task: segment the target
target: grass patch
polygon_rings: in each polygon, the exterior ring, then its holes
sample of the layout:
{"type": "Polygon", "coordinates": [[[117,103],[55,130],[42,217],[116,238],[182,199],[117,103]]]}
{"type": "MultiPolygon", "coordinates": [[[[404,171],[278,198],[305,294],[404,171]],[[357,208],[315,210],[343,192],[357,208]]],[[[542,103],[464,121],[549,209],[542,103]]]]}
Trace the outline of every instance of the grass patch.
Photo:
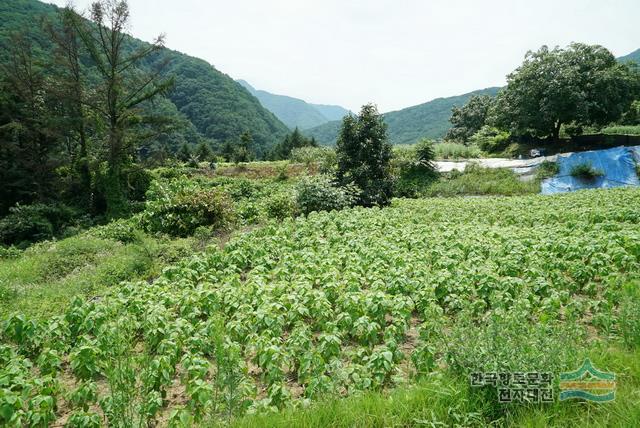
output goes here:
{"type": "Polygon", "coordinates": [[[584,180],[592,180],[596,178],[604,175],[604,172],[594,167],[589,163],[580,163],[571,167],[570,171],[570,175],[576,178],[584,180]]]}
{"type": "MultiPolygon", "coordinates": [[[[388,393],[370,392],[343,399],[334,398],[319,402],[307,408],[289,408],[281,412],[247,416],[233,421],[230,425],[237,428],[252,427],[373,427],[470,426],[574,427],[636,426],[640,418],[640,408],[637,404],[638,391],[640,387],[640,352],[605,346],[597,344],[588,354],[595,366],[616,373],[618,382],[616,400],[610,403],[601,404],[572,401],[556,402],[545,405],[526,405],[503,407],[505,411],[501,416],[495,417],[491,409],[497,405],[472,392],[467,379],[454,376],[449,373],[432,376],[411,387],[400,387],[388,393]]],[[[212,421],[208,426],[221,426],[212,421]]]]}
{"type": "Polygon", "coordinates": [[[540,186],[538,181],[531,181],[527,182],[521,181],[515,173],[509,169],[505,168],[485,168],[474,165],[468,165],[464,172],[454,171],[442,175],[440,180],[434,183],[428,187],[422,192],[422,196],[445,196],[482,195],[503,195],[508,196],[540,193],[540,186]]]}
{"type": "Polygon", "coordinates": [[[135,242],[125,244],[111,239],[92,237],[88,233],[59,241],[44,242],[33,246],[17,257],[0,260],[0,298],[3,303],[0,309],[0,316],[5,316],[15,311],[21,312],[34,317],[45,317],[62,312],[68,303],[76,296],[92,297],[99,295],[109,288],[123,281],[150,277],[158,274],[163,264],[175,262],[189,253],[189,241],[183,240],[172,241],[155,239],[143,235],[142,239],[135,242]]]}

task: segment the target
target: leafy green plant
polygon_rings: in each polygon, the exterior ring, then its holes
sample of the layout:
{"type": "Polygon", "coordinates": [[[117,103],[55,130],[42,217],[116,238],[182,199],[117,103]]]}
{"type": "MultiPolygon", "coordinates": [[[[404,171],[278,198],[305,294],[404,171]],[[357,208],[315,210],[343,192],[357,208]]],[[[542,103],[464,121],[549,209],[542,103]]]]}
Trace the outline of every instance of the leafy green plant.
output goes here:
{"type": "Polygon", "coordinates": [[[221,227],[232,221],[232,206],[225,193],[215,189],[201,189],[193,182],[185,178],[181,178],[165,183],[154,181],[147,195],[148,199],[146,207],[141,217],[141,222],[146,229],[153,232],[160,232],[178,236],[187,236],[193,233],[199,226],[206,226],[221,227]]]}
{"type": "Polygon", "coordinates": [[[299,211],[303,214],[308,214],[314,211],[325,211],[340,210],[355,205],[358,190],[353,186],[348,186],[340,187],[331,182],[329,178],[325,176],[318,176],[311,178],[305,178],[300,181],[296,187],[296,204],[299,211]]]}

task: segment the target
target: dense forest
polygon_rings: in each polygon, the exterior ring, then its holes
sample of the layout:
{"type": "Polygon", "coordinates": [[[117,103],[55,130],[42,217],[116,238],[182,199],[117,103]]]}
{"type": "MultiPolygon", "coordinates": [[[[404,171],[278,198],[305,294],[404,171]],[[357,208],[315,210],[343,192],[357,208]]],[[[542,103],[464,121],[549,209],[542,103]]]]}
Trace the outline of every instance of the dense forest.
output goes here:
{"type": "MultiPolygon", "coordinates": [[[[163,68],[161,77],[175,76],[174,87],[163,96],[166,100],[157,101],[162,107],[163,112],[182,123],[182,130],[169,138],[159,139],[158,143],[163,142],[169,144],[164,148],[175,152],[184,141],[194,145],[201,139],[207,139],[214,147],[221,146],[228,140],[237,141],[242,133],[248,130],[252,135],[258,157],[267,152],[269,148],[282,139],[287,132],[287,128],[269,111],[262,107],[258,100],[230,77],[220,72],[207,62],[169,49],[163,48],[142,62],[139,67],[146,68],[159,61],[168,61],[167,66],[163,68]]],[[[33,43],[34,52],[43,66],[51,60],[53,45],[45,30],[40,24],[44,20],[55,21],[58,8],[35,0],[8,0],[0,3],[0,14],[3,18],[0,22],[0,57],[5,64],[9,54],[13,35],[28,28],[28,37],[33,43]]],[[[145,46],[144,42],[130,38],[131,50],[145,46]]]]}

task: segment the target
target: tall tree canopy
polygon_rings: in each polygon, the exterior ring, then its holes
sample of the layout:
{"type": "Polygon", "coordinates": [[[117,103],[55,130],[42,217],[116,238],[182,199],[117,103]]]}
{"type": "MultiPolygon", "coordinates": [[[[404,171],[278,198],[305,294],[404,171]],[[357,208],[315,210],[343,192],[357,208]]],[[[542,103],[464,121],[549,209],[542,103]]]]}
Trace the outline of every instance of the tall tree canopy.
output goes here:
{"type": "Polygon", "coordinates": [[[542,47],[536,52],[528,52],[522,65],[507,77],[508,85],[499,93],[494,108],[496,124],[516,135],[528,135],[558,139],[562,125],[572,124],[580,126],[602,126],[617,120],[628,110],[631,103],[640,89],[640,81],[637,70],[630,65],[618,63],[612,53],[602,46],[573,43],[566,49],[542,47]]]}
{"type": "Polygon", "coordinates": [[[452,114],[450,120],[452,127],[445,136],[445,139],[448,140],[462,143],[466,143],[470,137],[482,128],[485,124],[489,109],[494,99],[487,95],[473,95],[465,105],[460,108],[455,105],[452,109],[452,114]]]}
{"type": "Polygon", "coordinates": [[[391,146],[388,142],[387,128],[375,105],[369,104],[363,106],[358,116],[347,115],[343,120],[336,147],[336,151],[338,167],[335,175],[340,185],[354,184],[361,189],[360,204],[366,206],[383,206],[389,204],[392,194],[392,180],[389,168],[392,151],[391,146]]]}

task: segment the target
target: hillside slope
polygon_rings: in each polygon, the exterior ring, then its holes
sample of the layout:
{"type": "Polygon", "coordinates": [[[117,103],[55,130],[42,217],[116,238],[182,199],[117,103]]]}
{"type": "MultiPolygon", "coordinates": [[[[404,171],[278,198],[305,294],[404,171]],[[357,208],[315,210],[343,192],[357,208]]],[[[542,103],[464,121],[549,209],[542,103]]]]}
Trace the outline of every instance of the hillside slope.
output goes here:
{"type": "Polygon", "coordinates": [[[637,64],[640,64],[640,49],[637,50],[629,54],[622,57],[618,58],[618,61],[623,62],[635,61],[637,64]]]}
{"type": "Polygon", "coordinates": [[[297,127],[304,130],[321,125],[333,120],[339,120],[350,112],[340,106],[330,105],[312,104],[300,99],[283,95],[278,95],[262,90],[256,89],[247,82],[243,80],[238,80],[238,82],[260,101],[263,107],[270,111],[287,126],[292,129],[297,127]]]}
{"type": "MultiPolygon", "coordinates": [[[[392,144],[411,144],[424,137],[431,138],[442,138],[450,126],[449,121],[452,106],[463,106],[472,95],[478,95],[485,94],[495,96],[500,88],[492,87],[457,96],[444,98],[438,98],[423,104],[384,114],[384,119],[388,126],[389,139],[392,144]]],[[[321,144],[329,145],[335,143],[340,126],[340,121],[334,121],[305,131],[306,136],[313,137],[321,144]]]]}
{"type": "MultiPolygon", "coordinates": [[[[256,150],[260,153],[267,151],[271,146],[280,141],[288,131],[287,127],[281,122],[244,88],[227,75],[219,71],[215,67],[203,60],[169,49],[163,49],[157,56],[170,58],[171,62],[164,72],[166,76],[175,75],[175,87],[166,97],[169,102],[175,105],[175,111],[189,121],[200,136],[212,139],[219,143],[229,140],[235,141],[242,132],[250,131],[256,144],[256,150]]],[[[46,63],[51,50],[51,44],[38,23],[44,18],[55,20],[58,7],[33,0],[3,0],[0,4],[0,61],[5,61],[12,33],[27,30],[27,34],[35,43],[39,55],[46,63]]],[[[146,43],[132,37],[130,41],[133,47],[146,43]]]]}

